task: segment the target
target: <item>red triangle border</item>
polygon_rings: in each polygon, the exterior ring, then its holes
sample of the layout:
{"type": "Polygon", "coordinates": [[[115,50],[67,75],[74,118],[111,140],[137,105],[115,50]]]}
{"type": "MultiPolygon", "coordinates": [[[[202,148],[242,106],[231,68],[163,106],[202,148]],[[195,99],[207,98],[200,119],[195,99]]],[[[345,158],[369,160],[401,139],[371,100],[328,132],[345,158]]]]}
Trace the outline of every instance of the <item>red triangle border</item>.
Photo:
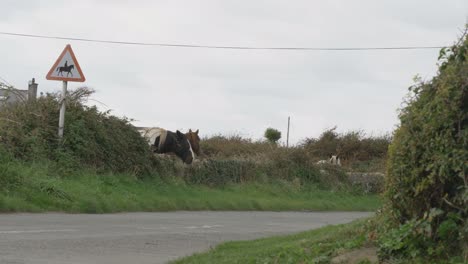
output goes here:
{"type": "Polygon", "coordinates": [[[47,80],[54,80],[69,81],[80,82],[84,82],[86,79],[82,72],[81,68],[78,62],[72,49],[70,44],[67,44],[65,48],[60,55],[48,73],[46,77],[47,80]],[[75,63],[76,69],[77,70],[81,77],[81,78],[58,77],[51,76],[53,75],[54,69],[56,69],[61,60],[68,50],[72,58],[75,63]]]}

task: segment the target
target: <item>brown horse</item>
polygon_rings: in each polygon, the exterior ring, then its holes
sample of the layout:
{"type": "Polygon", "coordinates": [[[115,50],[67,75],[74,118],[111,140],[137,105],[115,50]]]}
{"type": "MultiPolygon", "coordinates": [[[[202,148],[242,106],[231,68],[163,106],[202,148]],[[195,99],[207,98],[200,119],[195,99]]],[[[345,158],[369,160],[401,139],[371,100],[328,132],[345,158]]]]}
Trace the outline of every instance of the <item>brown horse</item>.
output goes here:
{"type": "Polygon", "coordinates": [[[197,156],[200,156],[201,151],[200,148],[200,144],[199,146],[200,139],[198,135],[199,131],[198,129],[194,132],[190,129],[188,130],[190,131],[185,134],[191,145],[192,149],[197,156]]]}

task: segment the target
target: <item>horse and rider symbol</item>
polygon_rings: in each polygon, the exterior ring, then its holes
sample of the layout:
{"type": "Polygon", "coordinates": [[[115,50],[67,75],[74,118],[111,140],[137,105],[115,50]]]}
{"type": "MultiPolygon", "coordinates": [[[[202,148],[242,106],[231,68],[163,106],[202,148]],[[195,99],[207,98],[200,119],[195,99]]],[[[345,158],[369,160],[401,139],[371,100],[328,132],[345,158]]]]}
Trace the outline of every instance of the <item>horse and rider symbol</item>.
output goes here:
{"type": "Polygon", "coordinates": [[[70,73],[73,78],[73,75],[72,70],[76,67],[72,64],[73,65],[68,65],[68,61],[65,61],[65,62],[64,66],[60,66],[56,68],[56,71],[60,73],[57,74],[63,76],[63,72],[66,72],[67,74],[66,78],[67,77],[68,77],[70,73]]]}

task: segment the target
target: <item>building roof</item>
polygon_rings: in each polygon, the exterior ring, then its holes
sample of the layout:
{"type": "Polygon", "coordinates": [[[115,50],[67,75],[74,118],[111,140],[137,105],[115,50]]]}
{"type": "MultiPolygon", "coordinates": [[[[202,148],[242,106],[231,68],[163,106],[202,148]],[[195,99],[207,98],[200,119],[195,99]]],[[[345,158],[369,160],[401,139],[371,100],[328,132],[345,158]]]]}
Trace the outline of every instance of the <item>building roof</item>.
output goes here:
{"type": "Polygon", "coordinates": [[[26,100],[28,97],[28,90],[7,89],[0,89],[0,104],[9,103],[13,103],[26,100]]]}

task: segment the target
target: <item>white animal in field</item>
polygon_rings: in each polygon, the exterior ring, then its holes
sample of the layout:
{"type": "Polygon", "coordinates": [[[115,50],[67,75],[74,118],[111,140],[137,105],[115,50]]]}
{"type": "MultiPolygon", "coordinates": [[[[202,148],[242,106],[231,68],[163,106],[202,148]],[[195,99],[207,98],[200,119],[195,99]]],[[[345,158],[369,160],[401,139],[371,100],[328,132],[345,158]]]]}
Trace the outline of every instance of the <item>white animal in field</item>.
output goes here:
{"type": "Polygon", "coordinates": [[[334,165],[341,166],[341,161],[338,155],[331,155],[329,159],[327,160],[321,160],[315,163],[319,165],[322,164],[330,164],[334,165]]]}

